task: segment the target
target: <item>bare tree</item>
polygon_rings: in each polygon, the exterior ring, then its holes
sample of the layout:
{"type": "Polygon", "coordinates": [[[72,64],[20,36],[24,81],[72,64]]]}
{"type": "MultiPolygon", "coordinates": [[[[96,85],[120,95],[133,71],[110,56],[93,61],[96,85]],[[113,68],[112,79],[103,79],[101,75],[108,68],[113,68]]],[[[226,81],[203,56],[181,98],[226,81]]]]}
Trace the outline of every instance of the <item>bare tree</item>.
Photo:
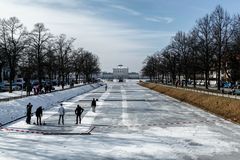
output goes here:
{"type": "Polygon", "coordinates": [[[161,82],[164,83],[165,76],[166,72],[166,68],[164,64],[164,58],[162,54],[162,52],[156,52],[154,55],[155,60],[156,58],[156,72],[158,81],[160,81],[161,78],[161,82]]]}
{"type": "Polygon", "coordinates": [[[186,33],[179,31],[174,37],[172,43],[172,51],[175,52],[176,55],[178,55],[179,61],[179,66],[181,66],[179,70],[179,75],[183,74],[185,78],[185,86],[187,86],[187,82],[189,78],[189,69],[191,58],[190,60],[190,55],[188,43],[188,38],[186,34],[186,33]],[[182,74],[181,72],[182,70],[182,74]]]}
{"type": "Polygon", "coordinates": [[[79,48],[75,50],[74,50],[71,58],[72,60],[73,71],[75,72],[75,83],[78,83],[78,78],[80,81],[80,77],[83,73],[83,65],[84,61],[82,52],[83,53],[84,52],[83,48],[79,48]]]}
{"type": "Polygon", "coordinates": [[[222,62],[222,58],[225,53],[228,52],[229,42],[233,32],[232,27],[233,27],[232,22],[233,22],[231,18],[228,13],[229,12],[224,11],[224,10],[221,6],[217,6],[216,8],[211,15],[212,27],[212,31],[214,42],[215,48],[216,48],[215,52],[217,59],[217,82],[218,90],[220,90],[221,84],[221,78],[222,62]]]}
{"type": "Polygon", "coordinates": [[[195,89],[196,85],[196,77],[197,73],[200,73],[201,71],[201,63],[199,59],[200,59],[199,50],[200,45],[199,44],[198,31],[194,29],[190,32],[188,39],[188,43],[190,56],[191,62],[189,67],[190,73],[193,79],[193,85],[195,89]]]}
{"type": "Polygon", "coordinates": [[[180,56],[176,54],[178,53],[172,51],[172,46],[170,45],[168,46],[164,49],[162,54],[165,60],[164,65],[165,63],[167,71],[170,75],[172,84],[174,84],[176,80],[177,70],[178,56],[180,56]]]}
{"type": "MultiPolygon", "coordinates": [[[[220,90],[221,84],[221,71],[225,71],[224,74],[227,75],[227,80],[232,80],[230,81],[235,82],[240,79],[240,70],[238,69],[240,66],[240,20],[239,15],[235,16],[233,22],[233,18],[220,6],[217,6],[215,10],[209,15],[208,14],[202,18],[198,20],[196,25],[188,35],[180,31],[175,35],[170,43],[160,54],[163,57],[153,56],[148,56],[158,61],[157,62],[156,65],[161,66],[162,74],[170,74],[173,83],[176,78],[177,73],[179,78],[184,75],[186,80],[189,77],[194,79],[194,88],[196,85],[196,74],[204,74],[205,80],[205,86],[208,90],[208,85],[210,80],[209,75],[211,71],[216,70],[217,74],[217,82],[218,90],[220,90]]],[[[144,64],[143,69],[145,75],[160,75],[160,70],[152,70],[150,66],[153,65],[147,63],[151,58],[147,58],[144,64]]]]}
{"type": "Polygon", "coordinates": [[[149,77],[150,79],[150,81],[156,80],[155,79],[157,75],[157,61],[155,56],[153,55],[154,56],[149,56],[145,59],[143,63],[144,65],[143,69],[142,70],[142,71],[144,75],[149,77]]]}
{"type": "Polygon", "coordinates": [[[205,85],[206,89],[208,89],[209,73],[210,70],[213,65],[213,37],[211,27],[212,29],[212,22],[209,15],[207,14],[206,16],[197,21],[197,25],[195,28],[197,35],[199,39],[199,47],[198,47],[200,54],[200,58],[202,63],[202,67],[205,75],[205,85]]]}
{"type": "Polygon", "coordinates": [[[76,40],[73,38],[67,39],[66,35],[64,34],[62,34],[56,38],[55,42],[57,61],[58,66],[58,70],[59,80],[61,79],[62,83],[64,83],[65,79],[67,76],[68,67],[70,62],[70,59],[69,59],[71,52],[72,54],[73,46],[73,42],[76,40]]]}
{"type": "Polygon", "coordinates": [[[40,84],[41,84],[41,82],[44,77],[44,62],[46,58],[47,53],[47,47],[48,41],[53,37],[47,28],[46,29],[43,23],[36,23],[34,26],[34,28],[29,35],[31,49],[34,56],[33,57],[34,64],[36,65],[37,76],[40,84]]]}
{"type": "Polygon", "coordinates": [[[82,72],[85,76],[86,80],[86,82],[89,82],[93,80],[92,77],[93,74],[98,74],[100,72],[99,59],[97,56],[88,51],[83,51],[81,56],[83,59],[82,68],[82,72]]]}
{"type": "Polygon", "coordinates": [[[48,79],[52,80],[55,79],[56,79],[57,73],[57,67],[55,66],[59,65],[57,63],[57,59],[55,46],[54,41],[49,41],[46,45],[46,55],[45,59],[44,64],[45,73],[48,75],[48,79]]]}
{"type": "Polygon", "coordinates": [[[2,55],[3,51],[2,46],[0,46],[0,82],[2,82],[2,78],[3,78],[1,73],[2,73],[3,68],[5,65],[7,61],[5,56],[3,53],[2,55]]]}
{"type": "Polygon", "coordinates": [[[30,79],[34,78],[32,77],[35,71],[35,65],[33,61],[32,61],[34,57],[32,56],[34,56],[29,47],[27,47],[24,51],[19,60],[18,65],[21,72],[22,77],[24,78],[27,83],[30,83],[30,79]]]}
{"type": "Polygon", "coordinates": [[[240,80],[240,69],[239,71],[240,65],[240,15],[236,15],[234,18],[233,33],[232,37],[230,41],[230,50],[225,54],[223,62],[224,63],[228,65],[224,65],[224,69],[230,81],[235,82],[238,80],[240,80]]]}
{"type": "Polygon", "coordinates": [[[15,17],[12,17],[8,19],[2,19],[0,22],[0,44],[2,47],[3,54],[4,54],[7,60],[8,65],[10,69],[10,89],[9,91],[11,94],[12,90],[12,84],[16,74],[16,70],[18,62],[23,51],[28,42],[27,39],[27,34],[28,36],[26,29],[20,21],[15,17]]]}

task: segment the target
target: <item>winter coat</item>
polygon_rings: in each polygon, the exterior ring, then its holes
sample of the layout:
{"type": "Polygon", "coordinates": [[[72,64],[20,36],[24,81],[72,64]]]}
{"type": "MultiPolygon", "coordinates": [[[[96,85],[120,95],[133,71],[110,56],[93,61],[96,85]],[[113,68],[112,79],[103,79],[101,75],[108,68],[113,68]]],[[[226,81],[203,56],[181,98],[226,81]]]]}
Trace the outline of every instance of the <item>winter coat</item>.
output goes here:
{"type": "Polygon", "coordinates": [[[27,115],[28,116],[32,115],[31,114],[32,105],[30,104],[28,104],[27,107],[27,113],[26,111],[27,115]]]}
{"type": "Polygon", "coordinates": [[[75,110],[75,114],[77,115],[81,115],[84,110],[82,107],[77,107],[75,110]]]}
{"type": "Polygon", "coordinates": [[[61,106],[58,111],[59,115],[64,115],[65,114],[65,110],[63,106],[61,106]]]}
{"type": "Polygon", "coordinates": [[[92,102],[91,106],[96,107],[96,100],[92,100],[92,102]]]}
{"type": "Polygon", "coordinates": [[[37,117],[41,117],[42,115],[42,107],[38,107],[36,111],[36,115],[37,117]]]}

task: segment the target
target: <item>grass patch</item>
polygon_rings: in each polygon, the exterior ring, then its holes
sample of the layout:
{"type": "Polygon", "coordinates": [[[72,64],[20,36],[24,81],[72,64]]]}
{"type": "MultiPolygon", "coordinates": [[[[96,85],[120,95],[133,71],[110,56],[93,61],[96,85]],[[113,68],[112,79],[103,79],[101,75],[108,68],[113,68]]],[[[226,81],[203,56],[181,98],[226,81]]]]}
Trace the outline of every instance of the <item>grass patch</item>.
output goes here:
{"type": "Polygon", "coordinates": [[[193,91],[186,90],[175,88],[164,86],[159,84],[151,83],[147,83],[141,82],[140,85],[156,91],[160,93],[164,94],[179,100],[193,105],[220,116],[224,118],[225,119],[230,120],[239,124],[240,124],[240,100],[224,97],[195,92],[193,91]]]}

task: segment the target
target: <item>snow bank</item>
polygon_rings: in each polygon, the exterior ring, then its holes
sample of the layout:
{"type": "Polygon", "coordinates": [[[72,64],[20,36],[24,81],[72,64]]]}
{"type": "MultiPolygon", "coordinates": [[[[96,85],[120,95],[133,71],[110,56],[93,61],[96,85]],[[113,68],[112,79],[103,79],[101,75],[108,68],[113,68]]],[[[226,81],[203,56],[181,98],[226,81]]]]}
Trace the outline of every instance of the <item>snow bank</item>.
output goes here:
{"type": "MultiPolygon", "coordinates": [[[[26,95],[26,91],[19,90],[21,91],[13,91],[12,93],[6,92],[8,91],[4,92],[0,92],[0,99],[4,99],[8,98],[17,97],[25,96],[26,95]]],[[[55,90],[54,91],[62,90],[62,87],[60,86],[54,86],[55,90]]],[[[84,84],[82,83],[77,84],[73,85],[76,87],[84,84]]],[[[70,88],[70,85],[67,85],[63,87],[66,89],[70,88]]],[[[29,94],[34,95],[33,91],[29,94]]]]}
{"type": "Polygon", "coordinates": [[[17,119],[21,117],[25,116],[26,108],[26,106],[29,102],[33,104],[32,112],[35,112],[36,108],[40,106],[42,106],[44,109],[51,108],[52,105],[58,102],[64,101],[76,96],[84,93],[94,89],[100,86],[100,84],[90,84],[92,85],[87,85],[67,90],[56,92],[45,94],[33,96],[15,100],[10,101],[6,102],[1,102],[0,105],[0,122],[1,124],[5,124],[9,122],[17,119]]]}

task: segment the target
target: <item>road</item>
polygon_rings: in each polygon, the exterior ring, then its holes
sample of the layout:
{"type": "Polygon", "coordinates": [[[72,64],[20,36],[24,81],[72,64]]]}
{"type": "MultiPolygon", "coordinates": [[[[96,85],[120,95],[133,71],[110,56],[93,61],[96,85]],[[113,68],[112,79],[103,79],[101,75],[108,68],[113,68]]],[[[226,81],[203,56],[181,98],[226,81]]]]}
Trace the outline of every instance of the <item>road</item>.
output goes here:
{"type": "MultiPolygon", "coordinates": [[[[44,112],[43,121],[47,124],[42,126],[30,125],[26,125],[24,119],[9,125],[0,132],[0,159],[58,159],[62,160],[77,159],[91,159],[95,160],[104,159],[122,159],[120,160],[137,159],[184,160],[240,160],[240,127],[237,125],[210,114],[195,107],[142,87],[131,81],[126,83],[108,83],[108,90],[105,91],[104,86],[85,94],[76,97],[63,103],[66,110],[65,121],[65,125],[57,125],[58,115],[57,113],[58,105],[54,106],[50,109],[44,112]],[[84,109],[82,125],[75,125],[75,119],[74,110],[77,104],[82,105],[84,109]],[[96,113],[92,113],[90,105],[92,98],[98,98],[96,113]],[[93,129],[90,135],[82,135],[79,133],[87,133],[89,129],[93,129]]],[[[35,121],[34,117],[31,122],[35,121]]]]}

